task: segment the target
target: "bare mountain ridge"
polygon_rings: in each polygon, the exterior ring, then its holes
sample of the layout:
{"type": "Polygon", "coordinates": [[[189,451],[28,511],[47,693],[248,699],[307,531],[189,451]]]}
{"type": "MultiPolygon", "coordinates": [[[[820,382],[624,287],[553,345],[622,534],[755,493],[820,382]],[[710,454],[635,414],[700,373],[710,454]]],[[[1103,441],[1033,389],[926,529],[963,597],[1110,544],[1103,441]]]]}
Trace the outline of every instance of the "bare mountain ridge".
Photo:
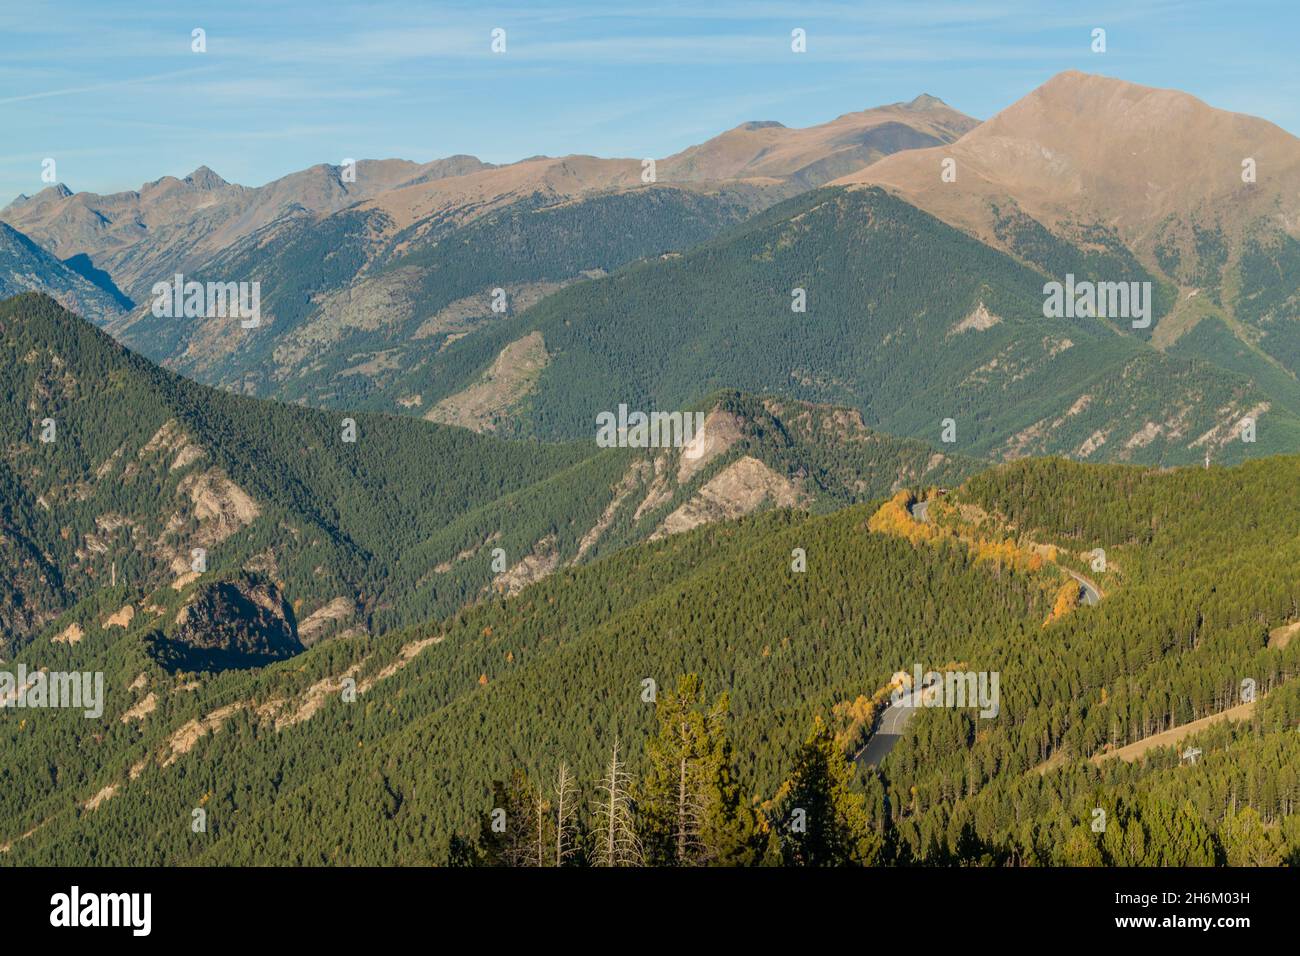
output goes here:
{"type": "MultiPolygon", "coordinates": [[[[949,143],[978,123],[936,99],[924,94],[911,101],[845,114],[825,124],[795,130],[775,121],[750,121],[698,145],[655,161],[655,184],[706,191],[739,181],[772,188],[774,199],[821,184],[850,169],[857,168],[895,150],[949,143]]],[[[380,209],[391,218],[394,233],[428,220],[442,224],[447,216],[463,223],[521,198],[538,195],[557,202],[591,193],[639,188],[646,186],[642,159],[569,155],[561,157],[538,156],[461,176],[391,189],[360,204],[361,209],[380,209]]]]}
{"type": "MultiPolygon", "coordinates": [[[[152,283],[201,266],[238,241],[297,211],[323,218],[355,205],[362,214],[379,210],[377,245],[399,237],[397,251],[436,228],[464,224],[522,198],[539,196],[552,202],[643,186],[641,158],[557,157],[538,156],[497,167],[469,156],[454,156],[422,164],[397,159],[357,162],[355,182],[344,182],[341,166],[318,165],[255,188],[229,183],[204,166],[182,179],[166,176],[132,191],[107,195],[72,192],[61,183],[0,209],[0,217],[62,260],[83,254],[138,303],[145,297],[152,283]]],[[[659,161],[658,180],[693,190],[710,191],[714,180],[750,180],[775,188],[772,200],[819,183],[895,149],[931,145],[953,139],[976,122],[924,96],[912,102],[848,114],[824,125],[796,131],[776,124],[746,124],[762,140],[777,136],[782,146],[763,160],[753,154],[766,148],[760,142],[740,164],[720,158],[735,146],[733,132],[674,157],[659,161]]]]}
{"type": "Polygon", "coordinates": [[[669,180],[697,180],[762,177],[777,181],[793,179],[808,187],[816,186],[901,149],[916,149],[948,143],[976,127],[978,122],[925,93],[910,101],[844,114],[829,122],[795,130],[771,121],[748,122],[658,162],[660,175],[669,180]]]}
{"type": "Polygon", "coordinates": [[[191,270],[234,242],[297,210],[326,215],[395,186],[462,174],[486,166],[474,157],[454,156],[423,165],[403,160],[358,161],[354,183],[345,178],[343,166],[319,165],[289,175],[257,188],[229,183],[204,166],[182,179],[166,176],[132,191],[107,195],[72,193],[62,183],[0,210],[0,218],[63,260],[83,253],[138,302],[153,283],[172,273],[191,270]]]}
{"type": "Polygon", "coordinates": [[[1300,140],[1263,119],[1217,109],[1184,92],[1148,87],[1102,76],[1069,71],[1059,74],[948,146],[897,153],[835,181],[837,185],[880,185],[909,202],[995,246],[1008,247],[998,228],[999,215],[1014,206],[1054,232],[1079,237],[1078,226],[1099,225],[1114,232],[1145,264],[1176,279],[1198,272],[1197,249],[1185,247],[1174,268],[1167,247],[1189,240],[1192,225],[1203,234],[1221,231],[1229,255],[1260,225],[1300,237],[1300,140]],[[943,182],[940,165],[947,159],[956,160],[956,182],[943,182]],[[1253,159],[1256,183],[1243,183],[1243,163],[1253,159]]]}

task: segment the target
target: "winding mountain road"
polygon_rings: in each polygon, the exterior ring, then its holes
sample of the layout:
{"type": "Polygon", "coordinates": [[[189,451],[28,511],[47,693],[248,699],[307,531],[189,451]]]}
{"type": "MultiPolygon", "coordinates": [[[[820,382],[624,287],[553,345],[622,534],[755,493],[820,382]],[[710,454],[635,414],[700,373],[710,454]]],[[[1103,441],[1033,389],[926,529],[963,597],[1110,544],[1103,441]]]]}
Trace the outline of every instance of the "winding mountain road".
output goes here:
{"type": "MultiPolygon", "coordinates": [[[[1080,584],[1084,591],[1083,604],[1090,606],[1095,606],[1100,602],[1102,595],[1100,591],[1094,583],[1082,575],[1066,568],[1061,568],[1080,584]]],[[[928,508],[930,501],[927,499],[914,502],[909,508],[909,512],[914,520],[925,524],[928,520],[928,508]]]]}
{"type": "MultiPolygon", "coordinates": [[[[920,707],[918,696],[927,688],[921,688],[893,703],[882,712],[870,739],[854,757],[854,762],[870,767],[878,766],[898,742],[909,719],[920,707]]],[[[1093,582],[1068,568],[1061,568],[1081,585],[1083,592],[1083,605],[1094,606],[1100,603],[1102,594],[1093,582]]],[[[928,500],[913,502],[908,511],[915,520],[923,523],[928,521],[928,500]]]]}
{"type": "Polygon", "coordinates": [[[901,698],[883,711],[877,723],[876,728],[868,742],[854,757],[854,762],[861,763],[869,767],[876,767],[893,748],[901,736],[907,721],[921,705],[920,695],[928,688],[921,688],[901,698]]]}
{"type": "Polygon", "coordinates": [[[1080,574],[1068,569],[1064,568],[1062,569],[1082,586],[1084,594],[1083,599],[1083,604],[1090,606],[1094,606],[1100,603],[1102,595],[1098,588],[1089,580],[1080,574]]]}

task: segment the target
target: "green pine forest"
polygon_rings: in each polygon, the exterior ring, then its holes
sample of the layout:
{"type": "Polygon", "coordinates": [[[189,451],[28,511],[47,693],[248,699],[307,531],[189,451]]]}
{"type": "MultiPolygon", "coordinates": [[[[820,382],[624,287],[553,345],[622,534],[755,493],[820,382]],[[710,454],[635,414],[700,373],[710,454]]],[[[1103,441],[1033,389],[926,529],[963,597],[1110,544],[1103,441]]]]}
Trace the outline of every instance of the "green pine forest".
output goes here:
{"type": "MultiPolygon", "coordinates": [[[[1075,190],[1046,202],[1041,173],[939,199],[890,161],[853,186],[813,185],[856,170],[864,149],[928,145],[933,137],[846,115],[812,133],[752,122],[662,163],[667,182],[578,156],[425,190],[446,163],[349,190],[328,166],[265,192],[227,185],[210,172],[96,200],[58,186],[5,208],[40,244],[5,225],[8,285],[33,291],[0,301],[0,866],[829,867],[1296,867],[1300,858],[1300,243],[1281,191],[1247,198],[1295,171],[1265,137],[1243,166],[1226,146],[1194,176],[1118,174],[1048,137],[1009,166],[1043,160],[1075,190]],[[184,263],[188,281],[257,283],[261,313],[252,329],[218,315],[160,316],[118,291],[150,289],[160,262],[184,263]],[[1044,298],[1063,279],[1150,288],[1148,326],[1125,316],[1052,318],[1044,298]],[[618,409],[708,422],[687,448],[608,441],[602,418],[618,409]],[[103,677],[102,715],[42,703],[46,677],[103,677]],[[995,701],[943,700],[954,685],[995,690],[995,701]]],[[[1037,129],[1059,88],[1077,119],[1110,80],[1072,73],[955,146],[964,182],[1017,150],[1016,113],[1037,129]]],[[[1105,94],[1125,136],[1151,143],[1140,98],[1105,94]]],[[[1244,149],[1264,126],[1233,118],[1244,149]]],[[[930,111],[944,104],[925,95],[895,108],[930,111]]],[[[945,143],[967,125],[935,121],[945,143]]],[[[463,156],[442,170],[489,168],[463,156]]]]}
{"type": "MultiPolygon", "coordinates": [[[[507,344],[540,331],[552,359],[508,426],[517,434],[555,440],[590,435],[591,410],[624,401],[637,408],[682,408],[714,388],[781,394],[858,409],[873,429],[938,442],[943,419],[956,420],[958,450],[977,457],[1056,454],[1153,464],[1200,462],[1203,452],[1190,441],[1266,399],[1273,404],[1253,447],[1236,441],[1216,450],[1216,462],[1287,451],[1300,442],[1300,393],[1291,364],[1235,339],[1220,318],[1210,314],[1168,352],[1150,347],[1150,332],[1099,319],[1043,318],[1043,280],[1065,274],[1154,283],[1153,329],[1169,310],[1174,287],[1149,273],[1112,236],[1093,230],[1074,244],[1052,236],[1031,218],[1006,212],[1001,227],[1018,258],[1000,252],[878,189],[819,188],[781,202],[680,253],[634,261],[606,276],[571,284],[525,311],[462,338],[364,398],[375,407],[395,410],[397,397],[415,393],[432,402],[474,383],[507,344]],[[957,329],[982,307],[998,320],[985,329],[957,329]],[[1162,426],[1155,436],[1128,443],[1147,421],[1162,426]],[[806,312],[792,311],[795,289],[804,289],[806,312]]],[[[1245,282],[1251,308],[1276,325],[1269,273],[1288,268],[1288,261],[1251,259],[1245,282]]]]}
{"type": "Polygon", "coordinates": [[[872,531],[897,482],[861,489],[846,478],[874,452],[826,444],[775,405],[727,391],[713,403],[748,415],[747,449],[819,490],[804,507],[771,509],[656,539],[629,526],[589,560],[565,564],[513,596],[471,587],[445,600],[383,590],[475,535],[474,514],[554,500],[555,516],[581,512],[576,489],[588,488],[600,514],[633,452],[592,454],[578,445],[516,445],[403,418],[358,415],[358,448],[335,443],[338,416],[211,392],[159,371],[45,300],[26,296],[0,306],[9,384],[4,426],[28,437],[45,407],[63,428],[52,445],[30,438],[7,449],[3,519],[8,621],[41,621],[5,647],[5,666],[104,672],[107,696],[101,721],[68,710],[0,710],[0,864],[619,865],[1292,865],[1300,861],[1300,643],[1271,638],[1300,617],[1299,457],[1276,456],[1228,467],[1164,469],[1034,458],[992,467],[961,461],[898,494],[932,499],[930,530],[872,531]],[[204,581],[230,578],[274,544],[274,567],[259,565],[290,601],[356,586],[368,626],[265,666],[196,671],[166,666],[153,642],[204,581]],[[206,576],[177,590],[149,566],[149,550],[121,546],[116,585],[105,580],[101,554],[84,558],[87,527],[157,540],[145,518],[179,478],[142,451],[172,417],[264,508],[257,520],[222,543],[206,576]],[[855,761],[894,672],[915,666],[1000,673],[1000,713],[989,719],[968,708],[922,708],[878,768],[855,761]],[[1097,756],[1240,705],[1246,679],[1258,696],[1242,719],[1220,722],[1135,761],[1097,756]],[[1104,599],[1053,613],[1069,568],[1094,576],[1104,599]],[[96,486],[90,480],[124,443],[137,470],[96,486]],[[99,626],[126,602],[149,611],[123,629],[99,626]],[[75,622],[85,631],[78,641],[51,640],[75,622]],[[1105,549],[1106,571],[1093,571],[1087,555],[1105,549]],[[280,448],[271,473],[258,462],[280,448]]]}
{"type": "Polygon", "coordinates": [[[321,221],[307,215],[278,222],[215,256],[193,278],[239,275],[261,282],[268,294],[261,304],[271,321],[214,364],[191,346],[199,327],[145,314],[122,335],[124,343],[188,376],[254,394],[349,409],[371,407],[394,412],[393,391],[368,375],[340,375],[364,356],[380,355],[399,372],[427,367],[428,356],[449,340],[450,327],[428,338],[415,333],[425,322],[458,300],[493,289],[527,283],[569,281],[586,273],[601,274],[633,261],[679,250],[710,238],[771,200],[761,191],[738,185],[704,193],[662,186],[596,196],[579,203],[558,203],[539,194],[524,196],[464,226],[453,215],[398,231],[381,250],[371,249],[373,233],[383,230],[383,212],[349,210],[321,221]],[[408,274],[416,278],[403,292],[410,308],[386,300],[380,322],[347,328],[336,341],[314,341],[310,362],[277,372],[283,340],[318,314],[321,299],[363,276],[377,282],[408,274]]]}

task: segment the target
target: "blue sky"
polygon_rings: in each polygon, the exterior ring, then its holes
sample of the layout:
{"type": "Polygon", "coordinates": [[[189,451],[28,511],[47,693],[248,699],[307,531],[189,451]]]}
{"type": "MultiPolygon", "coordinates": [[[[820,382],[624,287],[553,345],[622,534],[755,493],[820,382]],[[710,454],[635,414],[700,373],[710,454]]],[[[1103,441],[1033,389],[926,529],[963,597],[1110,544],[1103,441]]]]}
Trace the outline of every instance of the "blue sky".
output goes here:
{"type": "Polygon", "coordinates": [[[461,152],[502,163],[537,154],[591,153],[608,156],[663,156],[746,120],[771,118],[796,127],[927,92],[976,117],[986,118],[1061,70],[1074,68],[1191,92],[1215,106],[1258,115],[1300,135],[1299,5],[1293,0],[1131,0],[1095,3],[1012,0],[770,3],[763,0],[532,0],[508,4],[431,0],[396,3],[139,0],[3,0],[0,20],[0,206],[19,193],[39,192],[42,159],[55,158],[58,178],[75,190],[114,191],[207,165],[229,180],[254,186],[314,163],[395,156],[421,161],[461,152]],[[790,31],[807,30],[808,53],[791,53],[790,31]],[[1092,28],[1107,29],[1107,53],[1090,51],[1092,28]],[[191,30],[207,30],[207,53],[191,52],[191,30]],[[490,52],[490,33],[505,28],[507,53],[490,52]]]}

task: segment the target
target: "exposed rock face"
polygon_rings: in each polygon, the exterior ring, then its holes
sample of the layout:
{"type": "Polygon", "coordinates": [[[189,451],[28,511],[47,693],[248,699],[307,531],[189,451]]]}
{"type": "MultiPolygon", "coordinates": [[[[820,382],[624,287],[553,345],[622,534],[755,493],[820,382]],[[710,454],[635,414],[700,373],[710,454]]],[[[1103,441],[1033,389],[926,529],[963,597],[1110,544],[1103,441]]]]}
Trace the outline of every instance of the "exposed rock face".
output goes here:
{"type": "Polygon", "coordinates": [[[806,503],[806,497],[794,482],[777,474],[764,464],[749,455],[737,460],[705,484],[695,496],[672,513],[652,536],[652,540],[668,535],[684,532],[703,524],[719,520],[729,520],[753,513],[763,507],[798,507],[806,503]]]}
{"type": "Polygon", "coordinates": [[[157,708],[157,694],[151,691],[147,696],[122,714],[119,719],[123,723],[128,723],[133,720],[143,722],[145,718],[157,708]]]}
{"type": "Polygon", "coordinates": [[[257,503],[217,468],[206,472],[191,474],[181,481],[177,489],[178,493],[187,495],[194,506],[194,514],[200,525],[203,543],[216,544],[227,539],[231,535],[252,523],[261,512],[257,503]]]}
{"type": "Polygon", "coordinates": [[[128,628],[135,615],[135,610],[132,605],[127,604],[106,619],[102,625],[104,629],[113,627],[128,628]]]}
{"type": "Polygon", "coordinates": [[[1003,321],[1001,317],[990,312],[981,300],[975,310],[951,328],[949,335],[957,334],[971,330],[984,331],[1003,321]]]}
{"type": "Polygon", "coordinates": [[[686,484],[697,473],[717,457],[730,449],[742,436],[742,424],[736,416],[720,408],[715,408],[706,418],[703,427],[683,449],[677,475],[678,484],[686,484]]]}
{"type": "Polygon", "coordinates": [[[52,638],[52,643],[56,643],[77,644],[84,638],[84,630],[80,625],[74,622],[59,634],[52,638]]]}
{"type": "Polygon", "coordinates": [[[292,610],[275,585],[252,576],[241,580],[216,582],[199,587],[190,602],[183,607],[175,619],[174,637],[156,642],[155,647],[162,664],[174,670],[213,670],[257,666],[292,656],[303,649],[292,610]]]}
{"type": "Polygon", "coordinates": [[[531,391],[550,359],[541,332],[534,331],[505,347],[478,383],[442,401],[424,416],[428,420],[465,427],[480,432],[495,431],[508,412],[531,391]]]}
{"type": "Polygon", "coordinates": [[[340,629],[341,625],[352,621],[355,616],[355,608],[353,602],[347,598],[340,595],[307,616],[298,627],[298,636],[303,646],[310,646],[329,634],[340,629]]]}
{"type": "Polygon", "coordinates": [[[573,563],[580,561],[597,543],[609,528],[622,506],[638,488],[652,469],[649,461],[639,461],[633,463],[615,490],[615,494],[596,523],[588,530],[579,543],[578,551],[573,559],[573,563]]]}
{"type": "Polygon", "coordinates": [[[542,579],[554,571],[559,563],[559,554],[556,548],[556,539],[554,535],[549,535],[535,544],[532,552],[507,571],[501,574],[493,584],[496,590],[509,596],[515,595],[531,584],[542,579]]]}

